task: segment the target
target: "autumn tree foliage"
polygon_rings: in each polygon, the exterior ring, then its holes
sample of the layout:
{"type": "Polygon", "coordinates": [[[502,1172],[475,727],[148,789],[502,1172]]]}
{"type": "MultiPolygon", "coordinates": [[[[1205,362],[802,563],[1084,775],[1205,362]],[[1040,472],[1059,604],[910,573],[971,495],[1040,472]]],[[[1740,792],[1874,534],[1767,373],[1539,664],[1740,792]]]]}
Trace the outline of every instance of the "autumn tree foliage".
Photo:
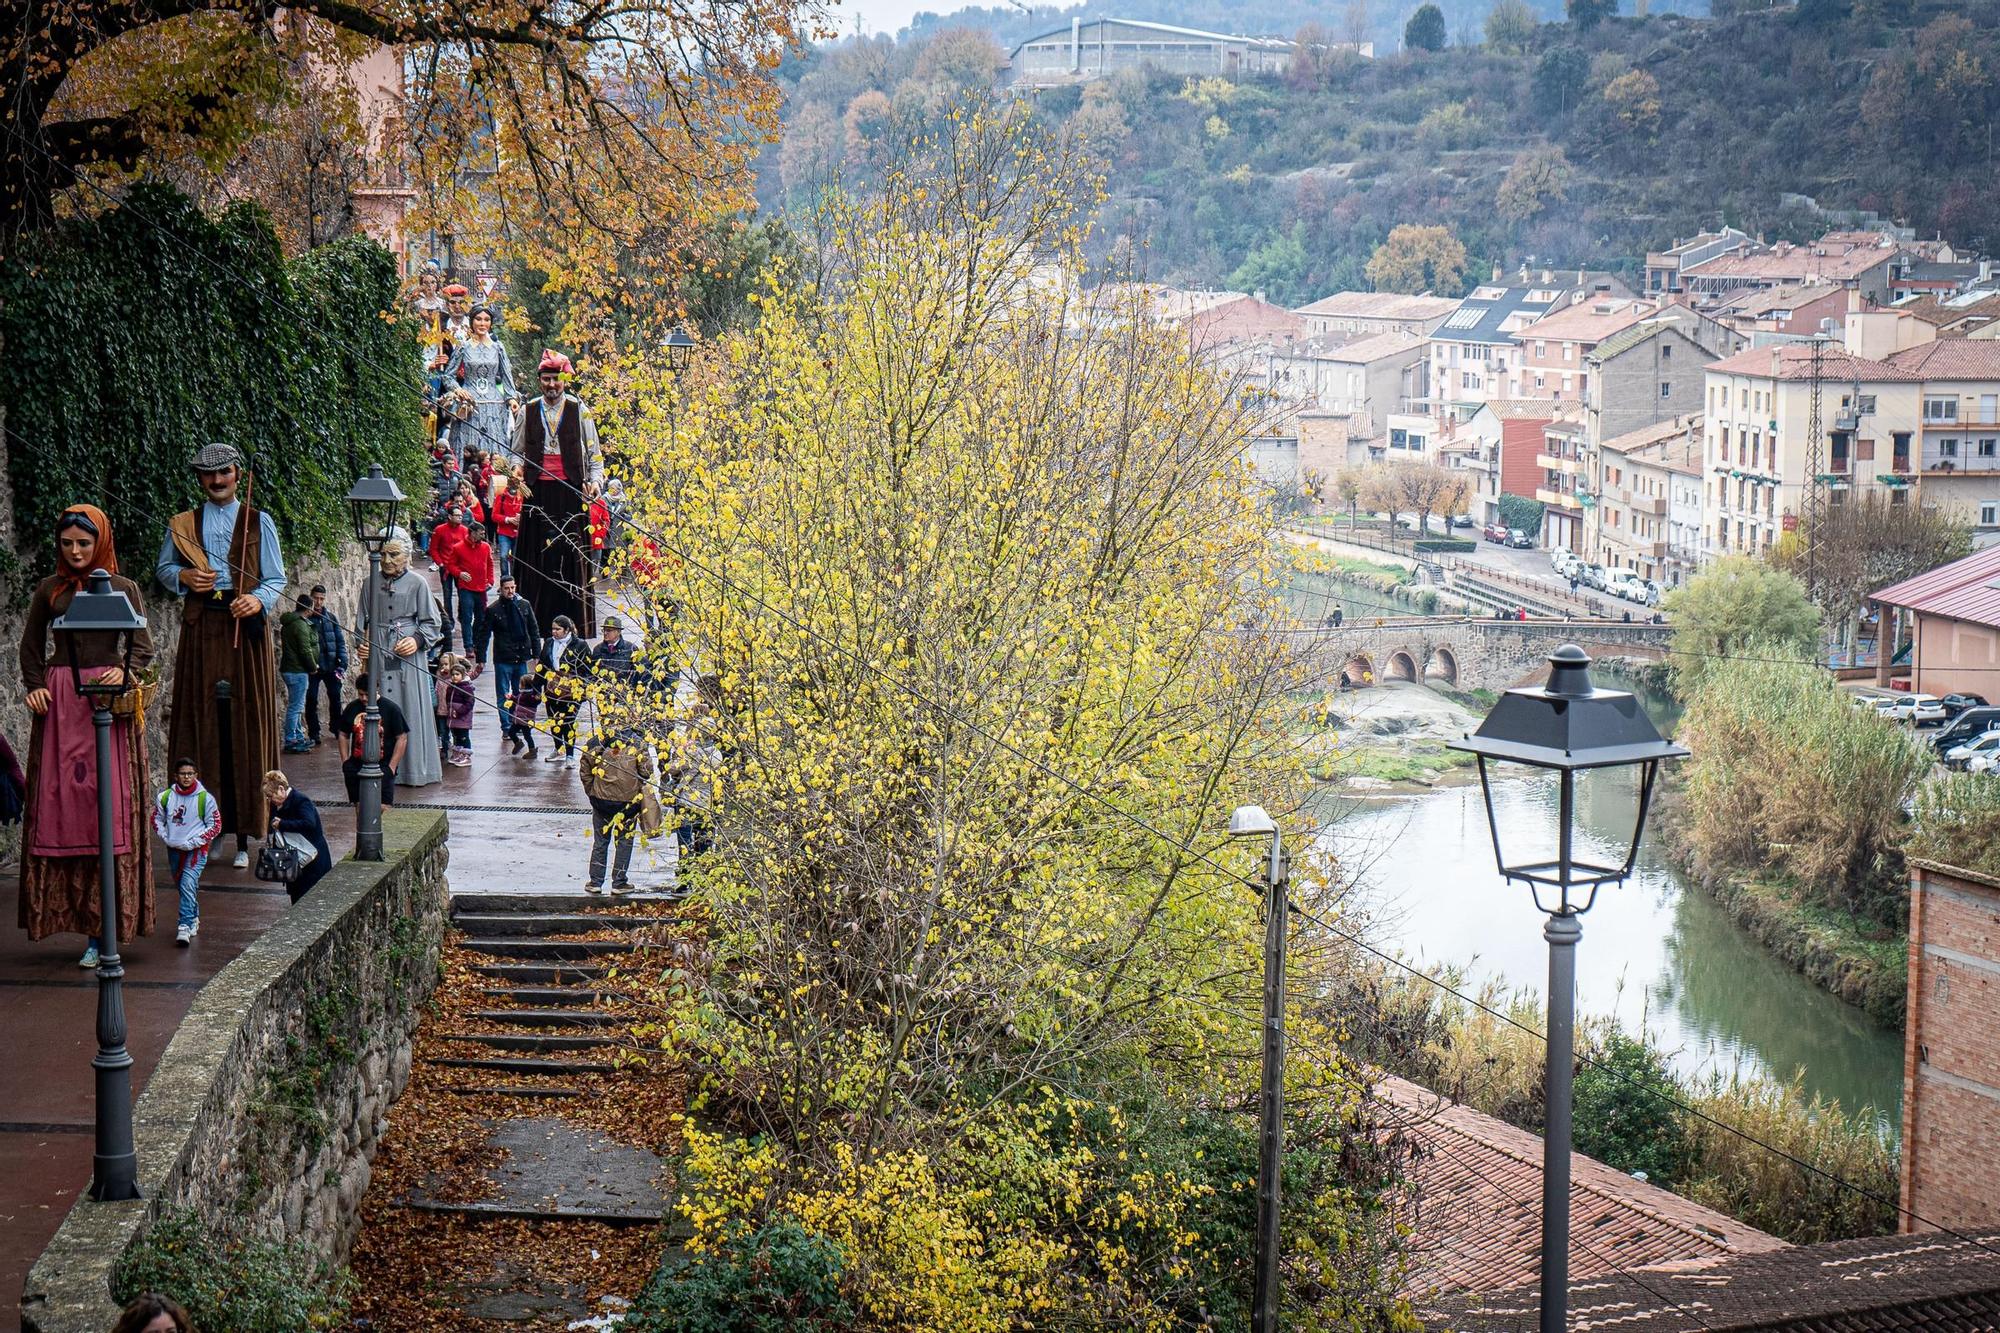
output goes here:
{"type": "MultiPolygon", "coordinates": [[[[1294,811],[1304,797],[1283,724],[1295,650],[1262,627],[1281,622],[1262,494],[1244,460],[1251,399],[1138,310],[1028,280],[1037,256],[1073,252],[1091,182],[1078,152],[1033,133],[1029,113],[977,104],[951,114],[938,138],[895,149],[879,196],[831,195],[809,257],[769,281],[755,325],[711,343],[679,380],[644,361],[604,395],[606,439],[632,461],[636,577],[647,612],[710,681],[671,708],[647,695],[640,724],[667,754],[712,741],[715,847],[683,864],[709,928],[704,951],[663,989],[662,1036],[699,1071],[708,1130],[689,1129],[683,1210],[700,1264],[734,1264],[731,1237],[779,1225],[831,1240],[848,1265],[838,1284],[862,1328],[1063,1327],[1114,1306],[1134,1328],[1242,1322],[1246,1139],[1225,1117],[1255,1101],[1260,926],[1245,875],[1255,858],[1223,833],[1235,803],[1294,811]]],[[[1287,1302],[1336,1327],[1396,1309],[1367,1200],[1383,1180],[1358,1116],[1360,1081],[1336,1050],[1327,1012],[1308,1004],[1293,1026],[1300,1242],[1288,1247],[1287,1302]]],[[[1303,906],[1325,908],[1323,870],[1300,861],[1293,891],[1303,906]]],[[[1296,988],[1309,993],[1324,945],[1300,939],[1296,988]]]]}
{"type": "Polygon", "coordinates": [[[1397,225],[1371,255],[1366,266],[1366,276],[1376,291],[1456,295],[1463,290],[1469,260],[1465,248],[1447,227],[1410,224],[1397,225]]]}
{"type": "Polygon", "coordinates": [[[640,305],[685,268],[690,227],[745,203],[747,163],[777,127],[772,69],[799,35],[806,0],[720,0],[695,6],[652,0],[555,7],[535,0],[477,0],[445,7],[408,0],[306,0],[277,9],[213,0],[0,0],[0,86],[8,90],[6,133],[0,145],[0,219],[11,233],[47,225],[66,191],[82,206],[95,206],[79,181],[116,182],[125,171],[176,167],[222,175],[259,170],[253,145],[277,123],[312,109],[366,60],[387,66],[391,112],[372,123],[307,127],[376,156],[379,170],[409,181],[418,193],[415,225],[448,231],[549,274],[551,284],[606,306],[640,305]]]}

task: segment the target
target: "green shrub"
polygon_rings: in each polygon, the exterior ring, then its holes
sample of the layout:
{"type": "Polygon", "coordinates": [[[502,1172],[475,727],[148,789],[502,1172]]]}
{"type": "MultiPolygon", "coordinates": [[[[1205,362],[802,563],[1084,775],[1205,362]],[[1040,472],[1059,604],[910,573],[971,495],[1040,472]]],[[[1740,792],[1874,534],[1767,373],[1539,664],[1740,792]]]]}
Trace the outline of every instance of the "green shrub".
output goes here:
{"type": "Polygon", "coordinates": [[[1478,544],[1470,540],[1446,538],[1419,539],[1413,543],[1413,550],[1419,554],[1452,553],[1473,552],[1478,544]]]}
{"type": "Polygon", "coordinates": [[[1694,752],[1685,769],[1688,816],[1680,823],[1704,874],[1779,872],[1794,879],[1816,904],[1895,927],[1906,909],[1906,888],[1898,850],[1905,828],[1904,807],[1931,761],[1922,746],[1897,724],[1852,707],[1848,697],[1815,667],[1757,659],[1713,663],[1696,685],[1678,733],[1694,752]]]}
{"type": "Polygon", "coordinates": [[[1616,1029],[1607,1033],[1592,1063],[1584,1064],[1574,1078],[1575,1143],[1578,1150],[1626,1173],[1642,1172],[1654,1183],[1671,1188],[1685,1156],[1684,1133],[1674,1101],[1679,1094],[1661,1053],[1616,1029]]]}
{"type": "Polygon", "coordinates": [[[780,1220],[726,1242],[719,1254],[670,1258],[630,1311],[620,1327],[640,1333],[829,1333],[854,1326],[855,1312],[839,1292],[847,1260],[837,1244],[789,1220],[780,1220]]]}
{"type": "Polygon", "coordinates": [[[119,1264],[113,1279],[113,1295],[121,1304],[148,1290],[168,1295],[185,1307],[200,1333],[297,1333],[301,1330],[337,1328],[343,1323],[352,1283],[344,1271],[333,1269],[308,1246],[264,1240],[232,1238],[210,1229],[193,1209],[168,1211],[150,1227],[119,1264]]]}
{"type": "Polygon", "coordinates": [[[1517,528],[1532,535],[1541,532],[1544,506],[1541,502],[1532,498],[1503,493],[1498,499],[1498,514],[1500,523],[1510,529],[1517,528]]]}

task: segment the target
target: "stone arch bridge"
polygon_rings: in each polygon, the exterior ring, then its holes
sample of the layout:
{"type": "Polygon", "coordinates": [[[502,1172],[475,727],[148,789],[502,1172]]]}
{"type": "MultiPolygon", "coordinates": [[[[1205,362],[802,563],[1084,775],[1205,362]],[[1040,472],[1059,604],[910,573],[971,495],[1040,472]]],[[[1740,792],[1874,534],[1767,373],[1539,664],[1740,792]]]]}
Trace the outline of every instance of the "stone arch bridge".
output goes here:
{"type": "Polygon", "coordinates": [[[1420,617],[1352,618],[1339,627],[1317,627],[1295,631],[1310,638],[1310,654],[1320,677],[1329,682],[1340,678],[1349,689],[1389,680],[1429,681],[1465,689],[1503,689],[1545,677],[1548,656],[1564,643],[1578,643],[1594,659],[1615,658],[1662,659],[1671,637],[1671,626],[1613,621],[1569,621],[1534,617],[1524,621],[1469,617],[1420,617]]]}

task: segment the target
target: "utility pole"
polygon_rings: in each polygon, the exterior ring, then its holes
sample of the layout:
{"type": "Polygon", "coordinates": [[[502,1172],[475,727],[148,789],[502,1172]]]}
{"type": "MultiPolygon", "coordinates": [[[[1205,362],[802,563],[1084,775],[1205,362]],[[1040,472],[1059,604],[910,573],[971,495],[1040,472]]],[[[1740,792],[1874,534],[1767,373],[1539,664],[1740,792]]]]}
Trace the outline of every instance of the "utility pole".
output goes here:
{"type": "Polygon", "coordinates": [[[1823,332],[1814,335],[1810,344],[1810,394],[1805,488],[1800,523],[1801,537],[1806,549],[1806,588],[1809,599],[1817,603],[1816,546],[1825,509],[1825,454],[1822,415],[1822,395],[1827,335],[1823,332]]]}
{"type": "Polygon", "coordinates": [[[1280,1181],[1283,1153],[1282,1109],[1285,1048],[1284,1001],[1288,866],[1279,835],[1274,829],[1266,871],[1266,922],[1261,1105],[1260,1113],[1256,1269],[1252,1325],[1253,1333],[1277,1333],[1279,1306],[1279,1233],[1280,1181]]]}

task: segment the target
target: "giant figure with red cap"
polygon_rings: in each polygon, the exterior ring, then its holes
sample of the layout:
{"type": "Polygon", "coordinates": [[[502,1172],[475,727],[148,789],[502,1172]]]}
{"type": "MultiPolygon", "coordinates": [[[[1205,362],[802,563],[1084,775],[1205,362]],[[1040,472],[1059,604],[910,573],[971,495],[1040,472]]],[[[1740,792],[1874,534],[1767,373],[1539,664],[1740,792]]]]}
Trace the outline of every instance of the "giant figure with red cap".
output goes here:
{"type": "Polygon", "coordinates": [[[250,506],[238,493],[249,473],[238,450],[228,444],[208,444],[191,459],[205,497],[201,506],[172,516],[155,566],[160,585],[183,600],[182,626],[173,673],[168,754],[195,758],[199,772],[223,806],[223,833],[237,835],[236,866],[248,865],[247,840],[265,836],[268,813],[262,777],[279,763],[279,694],[271,625],[287,580],[272,516],[250,506]],[[217,682],[231,683],[231,743],[227,770],[215,705],[217,682]]]}
{"type": "Polygon", "coordinates": [[[594,606],[589,574],[589,537],[583,487],[600,479],[601,462],[595,425],[585,404],[563,387],[572,368],[567,356],[546,350],[538,368],[541,395],[521,414],[512,443],[526,488],[513,563],[520,595],[529,601],[540,624],[551,625],[558,616],[568,616],[583,637],[594,637],[594,606]]]}

